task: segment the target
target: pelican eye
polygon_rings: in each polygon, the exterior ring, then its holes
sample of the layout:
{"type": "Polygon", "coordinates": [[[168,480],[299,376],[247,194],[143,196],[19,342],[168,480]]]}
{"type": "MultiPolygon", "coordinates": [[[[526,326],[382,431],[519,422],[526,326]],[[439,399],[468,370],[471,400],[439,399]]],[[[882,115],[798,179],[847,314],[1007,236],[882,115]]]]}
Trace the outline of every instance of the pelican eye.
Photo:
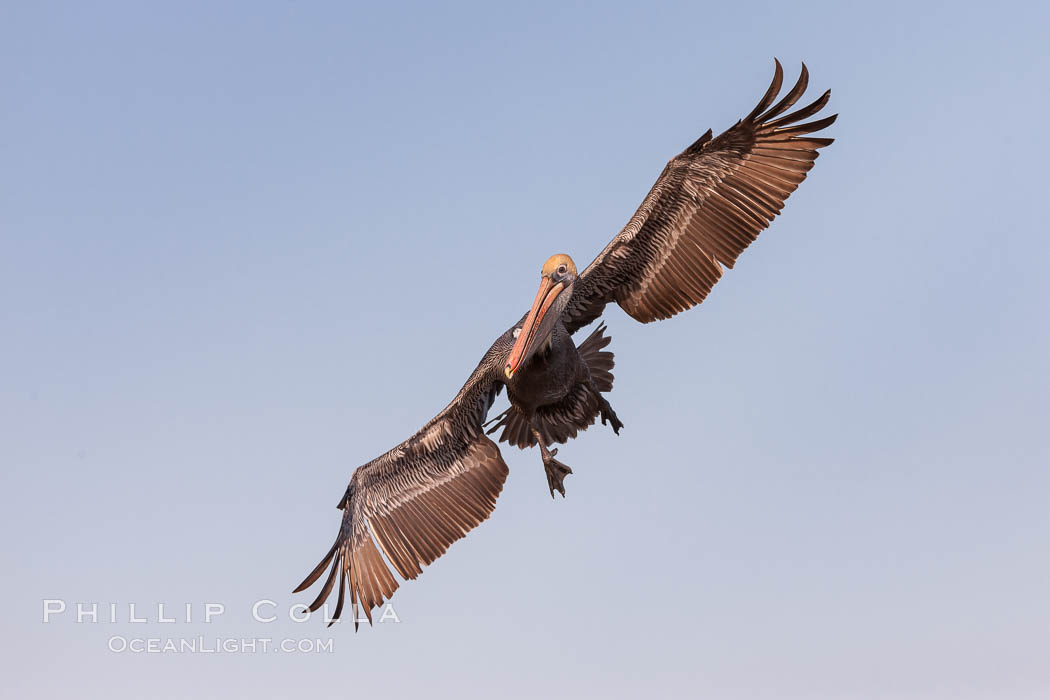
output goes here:
{"type": "Polygon", "coordinates": [[[561,264],[557,269],[557,273],[562,276],[564,276],[567,272],[567,268],[565,264],[561,264]]]}

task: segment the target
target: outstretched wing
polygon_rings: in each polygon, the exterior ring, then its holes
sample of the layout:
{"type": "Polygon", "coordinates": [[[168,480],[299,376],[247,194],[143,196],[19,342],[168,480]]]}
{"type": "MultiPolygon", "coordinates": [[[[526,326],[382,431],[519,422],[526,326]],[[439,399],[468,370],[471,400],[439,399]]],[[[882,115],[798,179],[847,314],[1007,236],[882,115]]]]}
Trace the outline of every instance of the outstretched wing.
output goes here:
{"type": "Polygon", "coordinates": [[[510,330],[492,346],[454,400],[410,439],[356,470],[338,507],[344,512],[340,530],[332,548],[294,592],[305,590],[329,570],[328,577],[309,610],[315,611],[329,598],[338,577],[339,592],[333,620],[341,617],[345,593],[349,590],[356,630],[360,605],[371,623],[371,610],[384,602],[400,586],[381,557],[380,551],[403,579],[413,579],[452,544],[490,516],[509,471],[495,443],[485,436],[481,426],[502,385],[498,379],[514,340],[510,330]]]}
{"type": "Polygon", "coordinates": [[[804,64],[797,84],[774,106],[784,78],[781,64],[776,60],[774,79],[763,98],[749,115],[713,140],[710,130],[668,164],[628,224],[581,274],[563,319],[571,333],[600,316],[606,304],[614,300],[631,316],[644,323],[667,318],[702,302],[722,274],[722,265],[731,268],[740,254],[768,226],[813,165],[819,149],[832,143],[833,139],[810,136],[835,122],[836,115],[806,123],[797,123],[818,113],[831,97],[828,90],[813,103],[785,115],[806,90],[809,74],[804,64]]]}

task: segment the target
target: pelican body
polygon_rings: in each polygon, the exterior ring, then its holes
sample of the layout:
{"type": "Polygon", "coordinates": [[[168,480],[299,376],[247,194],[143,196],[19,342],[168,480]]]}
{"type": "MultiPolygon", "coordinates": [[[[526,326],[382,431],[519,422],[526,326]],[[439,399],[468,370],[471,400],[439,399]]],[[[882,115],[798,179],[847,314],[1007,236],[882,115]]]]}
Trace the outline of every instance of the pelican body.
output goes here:
{"type": "Polygon", "coordinates": [[[796,84],[774,105],[782,85],[784,71],[777,60],[773,81],[753,111],[715,139],[709,130],[669,162],[633,217],[582,273],[565,253],[552,256],[541,267],[539,288],[527,314],[496,339],[452,402],[411,438],[355,470],[337,507],[344,513],[334,545],[295,591],[302,591],[329,572],[310,610],[323,606],[338,581],[338,596],[332,621],[339,619],[349,590],[356,629],[360,607],[371,624],[373,609],[388,599],[399,586],[391,567],[404,579],[414,579],[453,543],[490,516],[509,471],[496,443],[487,436],[501,429],[499,440],[521,448],[539,447],[550,493],[565,496],[564,478],[573,471],[557,459],[552,444],[565,442],[600,419],[618,434],[623,425],[605,396],[613,388],[613,358],[602,322],[577,346],[572,335],[598,319],[611,301],[642,323],[665,319],[701,303],[724,272],[773,220],[831,139],[811,135],[833,124],[837,115],[804,123],[827,105],[830,90],[805,107],[790,111],[809,85],[805,64],[796,84]],[[510,407],[486,423],[489,409],[505,387],[510,407]]]}
{"type": "Polygon", "coordinates": [[[553,458],[558,451],[547,449],[552,442],[562,443],[589,427],[599,415],[603,424],[610,422],[616,434],[623,426],[603,394],[612,390],[613,353],[602,351],[611,339],[603,335],[605,328],[602,324],[577,348],[561,317],[570,302],[577,277],[576,265],[568,255],[558,254],[549,258],[542,268],[540,287],[531,308],[522,321],[510,331],[514,342],[504,367],[510,408],[496,418],[489,434],[503,427],[502,440],[522,448],[539,445],[552,498],[556,489],[565,497],[564,478],[572,469],[553,458]]]}

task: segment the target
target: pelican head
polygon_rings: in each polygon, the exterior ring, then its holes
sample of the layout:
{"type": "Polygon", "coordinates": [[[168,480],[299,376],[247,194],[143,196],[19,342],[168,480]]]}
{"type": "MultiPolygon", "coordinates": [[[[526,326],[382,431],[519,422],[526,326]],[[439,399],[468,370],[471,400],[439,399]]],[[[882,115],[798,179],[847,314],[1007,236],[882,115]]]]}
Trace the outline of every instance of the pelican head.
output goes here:
{"type": "Polygon", "coordinates": [[[565,254],[556,254],[547,259],[542,268],[540,286],[530,310],[522,326],[516,330],[516,339],[505,367],[505,375],[508,380],[547,340],[570,299],[572,286],[577,278],[577,269],[571,257],[565,254]]]}

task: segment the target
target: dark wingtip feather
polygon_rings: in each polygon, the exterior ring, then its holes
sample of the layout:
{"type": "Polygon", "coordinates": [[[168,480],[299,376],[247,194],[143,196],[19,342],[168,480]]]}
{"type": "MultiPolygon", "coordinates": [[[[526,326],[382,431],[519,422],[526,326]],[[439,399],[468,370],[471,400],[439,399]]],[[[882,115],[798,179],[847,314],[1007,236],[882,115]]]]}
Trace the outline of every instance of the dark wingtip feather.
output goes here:
{"type": "Polygon", "coordinates": [[[760,122],[764,122],[779,115],[796,103],[808,87],[809,77],[809,72],[803,62],[799,77],[796,83],[791,89],[777,104],[770,108],[760,116],[756,117],[755,121],[760,122]]]}
{"type": "Polygon", "coordinates": [[[819,97],[811,103],[779,118],[773,121],[766,122],[763,126],[763,129],[774,129],[795,123],[814,115],[820,111],[828,102],[830,98],[830,90],[827,90],[819,97]]]}
{"type": "Polygon", "coordinates": [[[318,595],[309,607],[309,612],[314,612],[323,605],[331,592],[335,582],[335,577],[340,561],[340,557],[336,557],[332,565],[331,571],[322,588],[318,595]]]}
{"type": "Polygon", "coordinates": [[[830,126],[837,120],[838,115],[837,113],[828,117],[815,121],[782,128],[776,130],[774,138],[785,135],[802,134],[807,134],[816,132],[824,129],[830,126]]]}
{"type": "Polygon", "coordinates": [[[768,89],[754,109],[743,121],[752,121],[761,113],[766,110],[776,97],[782,87],[783,75],[783,68],[778,58],[774,57],[775,65],[775,71],[773,79],[768,89]]]}
{"type": "Polygon", "coordinates": [[[334,612],[332,620],[331,619],[326,627],[331,627],[335,621],[340,619],[344,604],[344,600],[346,587],[346,568],[345,563],[340,569],[339,591],[338,595],[336,608],[334,612]]]}
{"type": "Polygon", "coordinates": [[[327,568],[329,562],[334,554],[339,544],[338,538],[336,542],[333,546],[306,578],[302,581],[296,589],[292,593],[298,593],[303,591],[310,587],[320,576],[327,568]]]}

